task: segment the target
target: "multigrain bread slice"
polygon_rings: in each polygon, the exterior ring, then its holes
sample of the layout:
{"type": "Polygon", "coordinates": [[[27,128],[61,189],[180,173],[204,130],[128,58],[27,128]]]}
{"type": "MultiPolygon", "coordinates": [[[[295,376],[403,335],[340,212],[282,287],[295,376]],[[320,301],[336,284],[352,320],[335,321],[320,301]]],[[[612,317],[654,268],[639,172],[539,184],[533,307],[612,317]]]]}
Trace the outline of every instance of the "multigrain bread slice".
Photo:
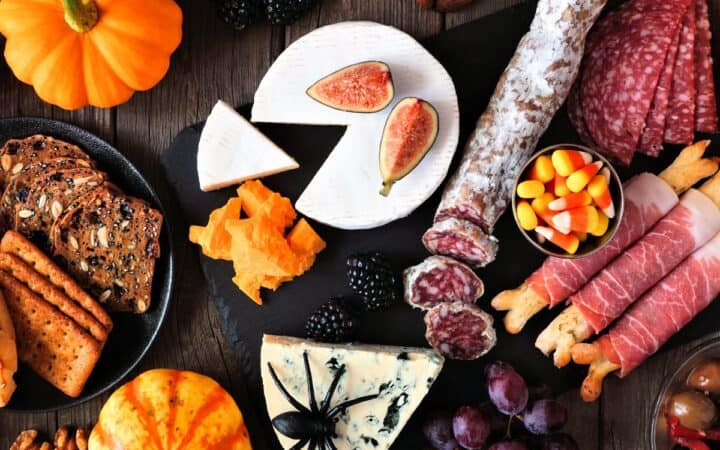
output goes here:
{"type": "Polygon", "coordinates": [[[13,377],[18,367],[16,341],[16,337],[13,325],[5,300],[4,296],[0,290],[0,408],[5,407],[10,400],[16,388],[13,377]]]}
{"type": "Polygon", "coordinates": [[[26,166],[37,161],[44,161],[55,158],[62,157],[76,158],[90,161],[90,157],[78,146],[48,136],[40,135],[35,135],[22,139],[12,139],[7,141],[0,150],[0,187],[4,187],[9,175],[19,173],[26,166]]]}
{"type": "Polygon", "coordinates": [[[103,345],[94,338],[71,318],[61,312],[7,272],[0,271],[0,285],[3,289],[10,314],[14,324],[17,337],[19,359],[33,369],[36,373],[70,397],[79,397],[100,356],[103,345]]]}
{"type": "Polygon", "coordinates": [[[94,298],[84,291],[76,281],[66,273],[45,254],[36,247],[27,239],[19,233],[14,231],[7,231],[0,242],[0,252],[12,254],[18,257],[40,274],[50,281],[54,286],[60,289],[71,299],[94,317],[105,329],[109,333],[113,326],[111,318],[101,305],[96,302],[94,298]]]}
{"type": "Polygon", "coordinates": [[[51,231],[51,242],[55,259],[87,290],[94,295],[112,311],[131,311],[137,313],[144,313],[150,307],[155,260],[161,255],[159,239],[163,219],[161,214],[142,200],[127,196],[110,187],[102,186],[74,202],[76,206],[66,211],[56,222],[51,231]]]}
{"type": "Polygon", "coordinates": [[[55,286],[46,278],[27,264],[19,257],[9,253],[0,253],[0,270],[7,272],[34,292],[73,320],[103,345],[107,339],[110,329],[108,329],[89,312],[69,297],[61,290],[55,286]]]}

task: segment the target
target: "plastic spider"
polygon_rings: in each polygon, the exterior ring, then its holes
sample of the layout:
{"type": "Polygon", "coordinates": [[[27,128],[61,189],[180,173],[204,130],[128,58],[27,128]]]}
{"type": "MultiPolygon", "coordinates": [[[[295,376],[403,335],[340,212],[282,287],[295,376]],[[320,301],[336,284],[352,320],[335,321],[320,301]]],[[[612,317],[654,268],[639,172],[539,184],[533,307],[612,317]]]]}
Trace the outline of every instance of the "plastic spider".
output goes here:
{"type": "Polygon", "coordinates": [[[285,398],[297,411],[291,411],[279,415],[272,420],[273,425],[281,434],[299,441],[289,450],[299,450],[309,443],[309,450],[337,450],[332,440],[335,430],[336,416],[351,406],[377,398],[379,394],[364,396],[338,404],[330,409],[330,403],[341,377],[345,372],[345,364],[341,365],[337,371],[326,395],[319,407],[316,402],[311,372],[308,359],[307,352],[303,352],[303,357],[306,375],[309,408],[305,407],[288,392],[279,379],[272,365],[268,363],[270,374],[275,384],[285,398]]]}

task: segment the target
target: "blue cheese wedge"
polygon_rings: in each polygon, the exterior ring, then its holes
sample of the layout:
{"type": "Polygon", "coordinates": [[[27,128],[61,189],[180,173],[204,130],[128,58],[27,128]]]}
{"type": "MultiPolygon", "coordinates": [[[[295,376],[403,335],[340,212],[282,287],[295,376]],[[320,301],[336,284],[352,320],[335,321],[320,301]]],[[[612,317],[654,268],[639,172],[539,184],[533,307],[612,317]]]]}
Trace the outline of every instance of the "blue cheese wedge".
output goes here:
{"type": "MultiPolygon", "coordinates": [[[[269,362],[288,392],[304,405],[308,407],[308,394],[302,353],[307,351],[315,390],[315,398],[321,400],[325,397],[336,371],[344,364],[346,370],[339,382],[331,406],[363,396],[380,394],[378,398],[352,406],[338,416],[333,441],[338,450],[388,449],[427,393],[443,367],[444,359],[430,349],[350,344],[325,344],[291,337],[264,335],[261,353],[262,379],[268,414],[271,419],[294,409],[285,399],[273,382],[268,367],[269,362]]],[[[288,438],[275,430],[283,449],[291,448],[298,442],[288,438]]]]}
{"type": "Polygon", "coordinates": [[[208,118],[201,134],[198,148],[197,169],[201,191],[209,191],[240,183],[246,180],[255,179],[298,168],[299,164],[224,101],[218,101],[208,118]]]}

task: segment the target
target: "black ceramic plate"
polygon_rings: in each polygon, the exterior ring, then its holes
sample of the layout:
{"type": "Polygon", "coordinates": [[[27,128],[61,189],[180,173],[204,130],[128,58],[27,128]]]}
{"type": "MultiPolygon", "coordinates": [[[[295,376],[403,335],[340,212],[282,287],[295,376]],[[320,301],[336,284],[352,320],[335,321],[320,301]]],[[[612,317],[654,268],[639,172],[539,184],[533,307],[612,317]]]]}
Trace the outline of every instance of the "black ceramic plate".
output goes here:
{"type": "MultiPolygon", "coordinates": [[[[68,397],[43,380],[22,364],[15,377],[18,387],[7,409],[16,411],[33,412],[54,410],[80,404],[101,394],[121,382],[140,361],[153,343],[166,314],[173,289],[175,268],[174,255],[168,225],[165,220],[161,236],[161,258],[157,261],[153,286],[152,305],[149,311],[143,315],[127,314],[113,314],[114,327],[97,366],[89,379],[81,396],[77,398],[68,397]]],[[[137,169],[114,147],[87,131],[66,123],[40,118],[13,118],[0,120],[0,144],[11,138],[21,138],[36,134],[43,134],[76,144],[85,150],[109,176],[112,181],[128,194],[146,200],[167,217],[154,190],[137,169]]]]}

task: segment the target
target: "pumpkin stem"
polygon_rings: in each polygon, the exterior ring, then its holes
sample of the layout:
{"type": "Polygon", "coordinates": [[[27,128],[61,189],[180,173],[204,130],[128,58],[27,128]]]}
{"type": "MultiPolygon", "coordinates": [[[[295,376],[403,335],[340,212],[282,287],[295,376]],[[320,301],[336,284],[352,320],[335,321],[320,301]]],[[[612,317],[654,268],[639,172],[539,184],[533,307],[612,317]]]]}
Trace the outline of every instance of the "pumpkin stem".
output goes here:
{"type": "Polygon", "coordinates": [[[65,13],[65,19],[68,25],[75,31],[80,33],[84,33],[92,29],[98,20],[98,10],[94,0],[62,0],[65,13]]]}

